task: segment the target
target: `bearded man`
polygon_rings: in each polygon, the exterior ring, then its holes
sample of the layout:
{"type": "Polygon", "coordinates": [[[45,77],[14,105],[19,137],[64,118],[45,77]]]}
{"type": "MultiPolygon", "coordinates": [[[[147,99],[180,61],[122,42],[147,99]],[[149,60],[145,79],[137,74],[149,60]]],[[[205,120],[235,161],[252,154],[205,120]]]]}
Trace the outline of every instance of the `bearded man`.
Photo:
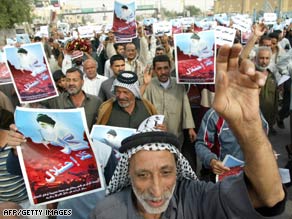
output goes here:
{"type": "Polygon", "coordinates": [[[102,102],[99,97],[86,93],[82,89],[84,82],[83,72],[79,69],[75,67],[71,67],[73,68],[68,69],[66,73],[66,84],[67,90],[59,95],[59,96],[51,99],[40,102],[40,105],[50,109],[71,109],[75,108],[84,107],[88,128],[90,131],[93,124],[95,123],[97,115],[97,111],[102,102]]]}
{"type": "Polygon", "coordinates": [[[141,97],[139,86],[138,77],[136,73],[129,71],[121,71],[114,80],[111,91],[113,92],[114,96],[108,100],[103,103],[99,109],[97,121],[97,124],[137,129],[142,121],[152,115],[157,114],[157,112],[153,105],[147,100],[141,97]]]}
{"type": "Polygon", "coordinates": [[[276,121],[276,117],[278,112],[278,87],[276,78],[277,70],[276,66],[271,63],[272,52],[270,48],[268,47],[263,46],[258,48],[256,52],[255,65],[256,69],[261,72],[267,77],[265,85],[262,88],[260,92],[260,108],[263,114],[269,125],[269,129],[271,134],[276,134],[276,130],[273,127],[276,121]]]}
{"type": "Polygon", "coordinates": [[[119,218],[123,219],[130,218],[149,218],[154,219],[159,218],[184,219],[207,218],[264,218],[281,214],[284,210],[285,202],[285,192],[283,188],[276,160],[272,150],[272,146],[263,130],[259,110],[259,89],[264,85],[265,77],[260,72],[256,71],[253,63],[248,60],[242,60],[240,68],[238,63],[241,46],[237,44],[231,48],[225,45],[220,48],[217,58],[217,64],[216,91],[213,106],[217,113],[227,121],[241,146],[246,161],[245,170],[238,175],[228,177],[224,180],[215,184],[197,181],[194,173],[186,160],[178,150],[180,144],[176,136],[170,133],[155,131],[138,133],[123,140],[120,150],[123,154],[107,189],[109,196],[101,202],[97,203],[96,208],[91,217],[100,219],[119,218]]]}

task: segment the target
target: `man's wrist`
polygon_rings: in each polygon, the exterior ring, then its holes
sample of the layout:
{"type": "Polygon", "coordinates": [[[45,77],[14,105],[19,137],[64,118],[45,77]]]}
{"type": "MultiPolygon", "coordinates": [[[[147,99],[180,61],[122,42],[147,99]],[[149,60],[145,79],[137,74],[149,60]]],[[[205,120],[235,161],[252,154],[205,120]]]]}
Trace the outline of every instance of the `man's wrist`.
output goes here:
{"type": "Polygon", "coordinates": [[[212,158],[209,164],[209,165],[211,168],[212,170],[213,168],[213,167],[216,163],[218,160],[213,158],[212,158]]]}

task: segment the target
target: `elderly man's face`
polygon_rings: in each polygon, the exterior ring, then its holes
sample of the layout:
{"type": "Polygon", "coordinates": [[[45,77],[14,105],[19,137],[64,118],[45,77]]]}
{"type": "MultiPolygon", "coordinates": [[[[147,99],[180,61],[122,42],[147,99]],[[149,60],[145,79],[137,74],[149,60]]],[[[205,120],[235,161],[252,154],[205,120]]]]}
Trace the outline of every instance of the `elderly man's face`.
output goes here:
{"type": "Polygon", "coordinates": [[[137,199],[137,204],[140,211],[144,214],[160,214],[166,210],[169,204],[171,198],[176,184],[176,164],[175,159],[173,154],[166,150],[162,151],[147,151],[143,150],[138,152],[131,158],[129,166],[129,172],[131,180],[133,190],[137,199]]]}
{"type": "Polygon", "coordinates": [[[88,59],[88,60],[85,61],[84,66],[84,72],[85,72],[87,77],[90,79],[94,79],[96,77],[97,73],[97,66],[95,61],[93,60],[88,59]]]}
{"type": "Polygon", "coordinates": [[[259,50],[256,60],[256,64],[257,68],[261,70],[265,70],[268,66],[270,64],[271,54],[268,50],[261,50],[260,52],[259,50]]]}
{"type": "Polygon", "coordinates": [[[115,89],[115,93],[116,99],[120,107],[125,108],[127,108],[133,106],[135,103],[135,97],[133,93],[129,90],[123,87],[116,86],[115,89]]]}

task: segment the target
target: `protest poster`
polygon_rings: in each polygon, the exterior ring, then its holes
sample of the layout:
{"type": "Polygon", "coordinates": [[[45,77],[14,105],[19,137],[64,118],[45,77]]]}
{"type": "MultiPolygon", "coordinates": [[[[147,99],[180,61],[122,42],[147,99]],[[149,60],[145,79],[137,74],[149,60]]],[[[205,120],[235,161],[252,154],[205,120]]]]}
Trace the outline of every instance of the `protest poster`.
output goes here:
{"type": "Polygon", "coordinates": [[[168,21],[161,21],[159,22],[153,23],[153,32],[156,38],[157,37],[165,35],[170,36],[172,35],[172,23],[168,21]]]}
{"type": "Polygon", "coordinates": [[[40,26],[40,30],[39,31],[36,35],[39,35],[41,37],[45,37],[49,38],[49,26],[47,25],[43,25],[45,26],[40,26]]]}
{"type": "MultiPolygon", "coordinates": [[[[229,176],[238,175],[241,171],[242,173],[245,163],[245,162],[229,154],[227,154],[224,158],[222,162],[225,167],[229,167],[231,169],[220,175],[216,175],[216,182],[224,180],[225,177],[229,176]]],[[[290,176],[289,169],[283,168],[279,168],[278,167],[281,178],[283,184],[290,183],[291,179],[290,176]]],[[[279,156],[281,154],[276,154],[274,151],[275,156],[279,156]]]]}
{"type": "Polygon", "coordinates": [[[116,37],[120,39],[125,38],[129,39],[130,38],[135,38],[137,35],[136,31],[137,27],[136,20],[136,6],[135,1],[124,3],[115,0],[114,5],[114,13],[113,24],[112,29],[115,34],[116,37]]]}
{"type": "Polygon", "coordinates": [[[5,47],[4,50],[8,68],[10,70],[14,86],[18,97],[21,103],[26,103],[35,102],[55,97],[58,93],[49,68],[48,62],[45,55],[42,43],[33,43],[31,44],[22,44],[20,48],[14,47],[5,47]]]}
{"type": "Polygon", "coordinates": [[[26,44],[31,43],[30,39],[28,34],[16,34],[16,41],[21,44],[26,44]]]}
{"type": "Polygon", "coordinates": [[[9,45],[12,46],[16,44],[17,43],[16,38],[11,38],[7,37],[6,40],[6,45],[9,46],[9,45]]]}
{"type": "Polygon", "coordinates": [[[149,36],[153,34],[153,23],[157,22],[157,20],[158,19],[154,18],[150,17],[152,18],[144,18],[143,23],[145,34],[147,36],[149,36]]]}
{"type": "Polygon", "coordinates": [[[216,175],[216,182],[221,181],[225,178],[225,177],[239,174],[242,170],[243,172],[244,162],[238,159],[231,155],[227,154],[224,158],[222,162],[224,166],[229,167],[230,169],[230,171],[226,171],[226,172],[220,175],[216,175]]]}
{"type": "Polygon", "coordinates": [[[266,25],[272,25],[277,23],[277,14],[275,13],[264,13],[263,19],[262,22],[266,25]]]}
{"type": "Polygon", "coordinates": [[[204,84],[211,84],[215,82],[215,50],[214,52],[215,45],[215,41],[214,30],[210,30],[208,31],[202,31],[198,33],[188,33],[176,34],[174,35],[175,55],[176,61],[176,73],[177,83],[181,83],[204,84]]]}
{"type": "Polygon", "coordinates": [[[69,31],[70,33],[70,25],[68,23],[57,21],[57,27],[58,31],[60,31],[64,34],[68,33],[69,31]]]}
{"type": "Polygon", "coordinates": [[[103,33],[104,29],[103,31],[104,27],[104,25],[93,25],[92,28],[94,32],[94,33],[98,33],[99,34],[103,33]]]}
{"type": "Polygon", "coordinates": [[[94,31],[93,26],[79,26],[78,29],[79,37],[82,38],[89,38],[94,37],[94,31]]]}
{"type": "Polygon", "coordinates": [[[226,13],[221,13],[223,14],[216,14],[214,15],[214,19],[217,23],[217,24],[221,26],[226,26],[227,28],[230,24],[230,21],[226,13]]]}
{"type": "Polygon", "coordinates": [[[236,30],[235,29],[229,28],[222,26],[216,26],[215,29],[215,42],[217,46],[223,46],[225,44],[230,45],[228,46],[232,47],[234,40],[236,32],[236,30]]]}
{"type": "Polygon", "coordinates": [[[184,31],[185,30],[186,30],[191,27],[194,23],[194,18],[192,17],[184,17],[180,18],[181,25],[184,31]]]}
{"type": "Polygon", "coordinates": [[[122,140],[136,133],[136,129],[119,127],[103,125],[93,125],[90,135],[91,138],[95,147],[101,147],[105,148],[106,147],[111,147],[113,150],[116,158],[119,159],[120,157],[119,149],[121,145],[122,140]]]}
{"type": "Polygon", "coordinates": [[[115,37],[116,41],[116,43],[125,43],[132,42],[132,38],[125,38],[115,37]]]}
{"type": "Polygon", "coordinates": [[[12,83],[12,80],[10,71],[7,66],[5,60],[6,60],[4,52],[1,48],[0,50],[0,85],[12,83]]]}
{"type": "Polygon", "coordinates": [[[99,164],[96,160],[90,140],[89,140],[84,108],[69,109],[63,110],[25,108],[17,107],[15,115],[15,122],[19,132],[20,132],[26,137],[27,141],[17,148],[20,163],[29,199],[32,205],[38,205],[51,203],[79,196],[104,189],[104,181],[99,164]]]}
{"type": "Polygon", "coordinates": [[[121,142],[126,138],[138,132],[141,132],[152,129],[157,125],[163,124],[164,119],[164,115],[152,115],[141,122],[137,130],[132,128],[117,127],[113,126],[101,125],[93,125],[92,132],[91,130],[90,136],[95,147],[99,147],[106,148],[110,147],[112,148],[117,159],[119,159],[121,154],[120,155],[119,149],[121,146],[121,142]]]}
{"type": "Polygon", "coordinates": [[[232,23],[232,27],[241,31],[242,32],[246,32],[251,31],[252,21],[252,19],[247,15],[246,15],[239,14],[235,15],[231,17],[232,23]]]}
{"type": "Polygon", "coordinates": [[[203,20],[198,20],[194,21],[194,26],[195,24],[196,28],[198,28],[204,31],[213,29],[216,25],[216,20],[215,22],[213,18],[206,17],[206,18],[201,19],[203,20]]]}
{"type": "Polygon", "coordinates": [[[175,34],[181,33],[183,32],[182,27],[181,19],[171,19],[170,21],[172,25],[172,33],[175,34]]]}

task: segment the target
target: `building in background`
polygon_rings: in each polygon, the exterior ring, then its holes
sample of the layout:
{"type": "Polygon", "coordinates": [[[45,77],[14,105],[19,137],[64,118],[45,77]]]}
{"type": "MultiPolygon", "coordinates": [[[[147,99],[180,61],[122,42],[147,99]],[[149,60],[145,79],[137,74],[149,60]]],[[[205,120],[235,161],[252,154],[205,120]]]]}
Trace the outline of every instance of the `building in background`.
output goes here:
{"type": "Polygon", "coordinates": [[[259,13],[260,12],[264,13],[265,12],[272,12],[279,13],[283,15],[287,13],[292,12],[292,1],[290,0],[215,0],[214,3],[214,12],[215,14],[226,13],[237,13],[248,14],[252,14],[255,12],[259,13]]]}

